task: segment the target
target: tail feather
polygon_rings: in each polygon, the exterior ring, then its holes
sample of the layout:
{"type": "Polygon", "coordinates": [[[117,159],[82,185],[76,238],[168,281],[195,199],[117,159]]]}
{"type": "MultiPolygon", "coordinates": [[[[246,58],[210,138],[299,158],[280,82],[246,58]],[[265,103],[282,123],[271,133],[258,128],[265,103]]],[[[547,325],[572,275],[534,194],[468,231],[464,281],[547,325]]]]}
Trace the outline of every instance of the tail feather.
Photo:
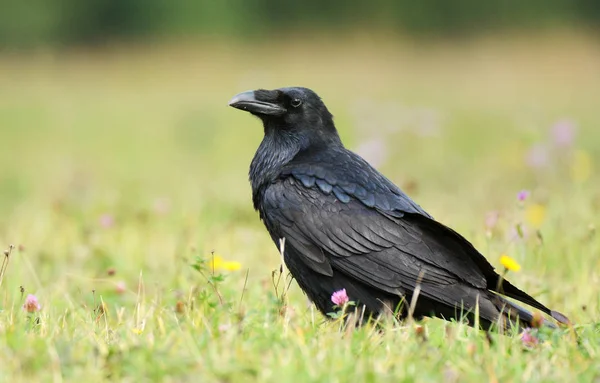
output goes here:
{"type": "MultiPolygon", "coordinates": [[[[557,311],[551,310],[531,296],[510,283],[507,280],[503,279],[500,289],[493,288],[495,292],[502,294],[506,296],[517,300],[530,306],[540,310],[546,314],[549,315],[558,322],[565,325],[570,325],[571,321],[563,314],[557,311]]],[[[513,309],[517,311],[522,321],[526,322],[532,320],[524,318],[533,318],[531,313],[525,309],[503,298],[504,303],[513,309]]]]}
{"type": "MultiPolygon", "coordinates": [[[[512,322],[517,324],[521,327],[525,326],[526,327],[534,327],[539,326],[539,323],[534,323],[534,317],[533,313],[522,307],[508,300],[501,298],[504,305],[504,309],[503,311],[509,318],[512,322]]],[[[556,325],[550,321],[544,318],[543,321],[543,325],[552,328],[556,328],[556,325]]]]}

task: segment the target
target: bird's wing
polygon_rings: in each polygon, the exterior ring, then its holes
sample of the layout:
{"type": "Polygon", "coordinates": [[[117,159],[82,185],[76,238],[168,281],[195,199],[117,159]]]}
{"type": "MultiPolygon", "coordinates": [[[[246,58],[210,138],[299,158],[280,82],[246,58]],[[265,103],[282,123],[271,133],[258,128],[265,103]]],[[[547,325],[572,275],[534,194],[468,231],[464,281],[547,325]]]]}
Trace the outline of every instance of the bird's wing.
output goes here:
{"type": "Polygon", "coordinates": [[[534,307],[552,316],[560,322],[569,323],[564,315],[551,310],[537,300],[499,276],[485,257],[474,248],[472,244],[459,234],[435,220],[390,181],[355,154],[342,149],[334,153],[322,152],[322,159],[315,152],[306,162],[299,158],[282,171],[279,179],[268,188],[263,197],[265,220],[270,222],[271,227],[292,246],[307,265],[320,274],[331,275],[335,269],[383,291],[400,294],[413,290],[418,280],[422,283],[421,293],[448,304],[455,304],[449,285],[469,285],[476,288],[496,291],[534,307]]]}
{"type": "Polygon", "coordinates": [[[289,176],[274,183],[265,192],[263,201],[265,218],[286,241],[286,246],[292,246],[305,263],[315,271],[330,276],[334,269],[353,277],[364,283],[394,294],[402,294],[407,291],[412,291],[418,281],[432,288],[424,292],[434,294],[443,292],[443,287],[462,282],[482,289],[486,289],[486,280],[481,271],[459,243],[449,234],[445,235],[437,226],[442,226],[426,216],[393,209],[394,199],[386,202],[391,205],[385,212],[377,208],[378,198],[367,193],[363,196],[369,204],[349,193],[342,193],[324,179],[314,177],[314,182],[306,177],[289,176]]]}
{"type": "Polygon", "coordinates": [[[352,197],[366,206],[388,212],[407,213],[419,214],[430,218],[432,217],[393,183],[375,169],[363,159],[357,155],[343,148],[324,150],[314,153],[303,153],[297,156],[293,162],[283,169],[281,174],[283,177],[292,176],[302,183],[307,188],[318,188],[325,194],[333,193],[341,202],[349,202],[352,197]],[[304,160],[303,155],[310,156],[304,160]]]}

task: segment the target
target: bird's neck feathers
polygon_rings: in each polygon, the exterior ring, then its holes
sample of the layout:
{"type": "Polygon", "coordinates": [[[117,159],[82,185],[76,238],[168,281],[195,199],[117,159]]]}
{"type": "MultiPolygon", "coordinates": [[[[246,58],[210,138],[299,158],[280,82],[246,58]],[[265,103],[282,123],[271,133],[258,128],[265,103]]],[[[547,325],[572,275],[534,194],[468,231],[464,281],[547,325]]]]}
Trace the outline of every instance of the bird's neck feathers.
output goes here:
{"type": "Polygon", "coordinates": [[[262,193],[267,186],[278,178],[284,166],[294,159],[298,154],[302,153],[315,152],[332,147],[343,147],[332,121],[330,126],[317,130],[305,130],[301,131],[288,129],[280,126],[271,126],[265,122],[265,135],[255,154],[250,166],[249,177],[251,183],[253,195],[254,207],[258,209],[262,193]]]}
{"type": "Polygon", "coordinates": [[[265,135],[260,145],[255,154],[250,166],[249,176],[252,188],[254,204],[256,209],[258,204],[259,195],[265,187],[277,178],[282,167],[293,159],[307,144],[303,141],[301,136],[296,135],[285,132],[269,133],[265,130],[265,135]]]}

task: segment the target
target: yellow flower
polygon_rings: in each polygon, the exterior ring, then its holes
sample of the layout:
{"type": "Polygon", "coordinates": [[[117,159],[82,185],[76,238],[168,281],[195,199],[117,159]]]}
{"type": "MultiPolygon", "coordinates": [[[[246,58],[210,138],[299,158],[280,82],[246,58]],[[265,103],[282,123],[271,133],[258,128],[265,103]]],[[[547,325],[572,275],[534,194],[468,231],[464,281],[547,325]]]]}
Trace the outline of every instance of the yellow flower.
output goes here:
{"type": "Polygon", "coordinates": [[[134,334],[138,335],[142,334],[143,330],[144,329],[137,328],[133,328],[131,329],[134,334]]]}
{"type": "Polygon", "coordinates": [[[577,150],[574,154],[573,160],[571,164],[571,176],[574,181],[580,183],[585,181],[591,177],[593,165],[591,156],[584,150],[577,150]]]}
{"type": "Polygon", "coordinates": [[[225,261],[222,257],[218,255],[214,255],[210,261],[209,266],[210,270],[220,270],[233,271],[241,269],[241,263],[236,261],[225,261]]]}
{"type": "Polygon", "coordinates": [[[527,222],[535,228],[538,229],[540,228],[544,221],[546,213],[546,209],[543,205],[537,204],[533,204],[526,209],[525,214],[527,222]]]}
{"type": "Polygon", "coordinates": [[[518,272],[521,268],[520,264],[514,259],[509,256],[503,253],[500,257],[500,263],[504,266],[506,270],[518,272]]]}

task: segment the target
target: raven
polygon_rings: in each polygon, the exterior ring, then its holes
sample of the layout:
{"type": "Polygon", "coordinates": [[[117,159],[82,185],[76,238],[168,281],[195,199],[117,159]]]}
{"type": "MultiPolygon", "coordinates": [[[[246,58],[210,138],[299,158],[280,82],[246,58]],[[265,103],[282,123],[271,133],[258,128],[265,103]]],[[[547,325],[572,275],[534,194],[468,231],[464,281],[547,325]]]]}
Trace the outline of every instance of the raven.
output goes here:
{"type": "Polygon", "coordinates": [[[228,104],[261,118],[264,128],[264,137],[251,163],[249,174],[254,205],[276,246],[285,237],[284,261],[291,274],[309,298],[323,314],[335,311],[331,296],[336,291],[345,289],[350,299],[362,308],[369,318],[391,310],[400,318],[408,315],[409,304],[418,290],[412,314],[415,318],[434,316],[448,320],[466,317],[472,326],[478,311],[480,327],[487,329],[501,322],[503,328],[519,323],[531,326],[534,319],[532,313],[504,298],[510,297],[542,311],[561,323],[570,323],[567,317],[550,309],[500,276],[482,254],[466,239],[450,228],[436,221],[394,184],[359,156],[344,147],[335,128],[332,116],[318,95],[309,88],[290,87],[271,90],[260,89],[237,94],[228,104]]]}

